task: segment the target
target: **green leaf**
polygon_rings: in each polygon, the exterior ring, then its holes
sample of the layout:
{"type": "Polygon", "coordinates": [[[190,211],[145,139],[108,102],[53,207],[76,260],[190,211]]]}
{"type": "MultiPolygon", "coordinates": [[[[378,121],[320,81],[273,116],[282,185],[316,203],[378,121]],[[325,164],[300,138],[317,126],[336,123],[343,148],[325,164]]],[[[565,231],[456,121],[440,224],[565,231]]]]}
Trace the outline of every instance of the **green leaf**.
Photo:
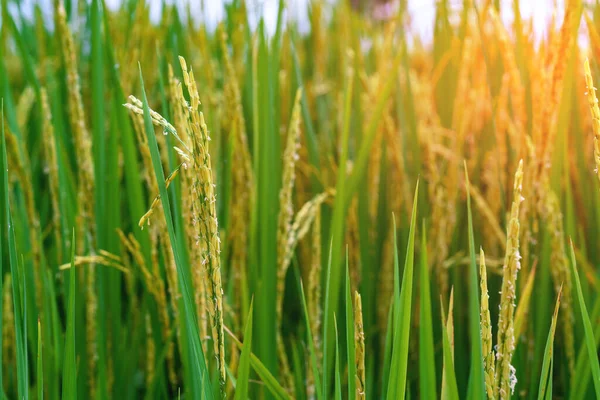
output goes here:
{"type": "Polygon", "coordinates": [[[76,283],[75,276],[75,231],[73,229],[71,245],[71,265],[69,269],[69,291],[68,306],[66,311],[67,319],[67,324],[65,332],[65,340],[63,362],[62,399],[76,400],[77,396],[77,368],[75,342],[75,306],[76,300],[75,287],[76,283]]]}
{"type": "Polygon", "coordinates": [[[572,274],[575,279],[575,284],[577,297],[581,318],[583,322],[584,332],[584,337],[588,352],[594,385],[596,397],[600,399],[600,368],[597,355],[594,334],[590,319],[588,314],[583,295],[580,281],[578,273],[574,250],[572,241],[570,241],[570,252],[571,258],[572,274]]]}
{"type": "Polygon", "coordinates": [[[348,266],[348,255],[346,255],[346,280],[345,291],[346,325],[347,356],[348,360],[348,399],[354,399],[356,395],[356,383],[355,379],[356,373],[356,358],[354,322],[353,301],[352,303],[350,278],[348,266]]]}
{"type": "Polygon", "coordinates": [[[538,400],[543,400],[546,398],[548,389],[551,396],[552,374],[552,366],[554,357],[554,336],[555,334],[559,308],[562,291],[562,287],[558,294],[548,337],[545,348],[543,362],[541,371],[540,382],[538,393],[538,400]]]}
{"type": "Polygon", "coordinates": [[[429,267],[427,257],[427,243],[425,227],[424,221],[422,227],[420,269],[421,269],[420,284],[420,314],[419,318],[420,322],[419,327],[419,385],[421,398],[428,399],[437,399],[434,345],[431,303],[429,267]]]}
{"type": "Polygon", "coordinates": [[[448,331],[445,320],[445,314],[443,310],[443,304],[441,304],[442,315],[443,341],[443,351],[445,378],[448,400],[458,400],[459,398],[457,385],[456,380],[453,356],[450,344],[448,331]]]}
{"type": "Polygon", "coordinates": [[[471,209],[470,186],[466,162],[464,161],[465,178],[466,182],[467,196],[468,229],[470,262],[469,265],[469,330],[471,341],[471,366],[467,398],[472,399],[480,399],[485,397],[485,390],[484,371],[480,327],[480,311],[477,264],[475,254],[475,250],[473,224],[471,209]]]}
{"type": "Polygon", "coordinates": [[[411,310],[413,275],[415,232],[419,182],[417,182],[414,196],[408,243],[401,288],[398,295],[398,279],[397,275],[399,270],[398,253],[397,251],[396,224],[394,217],[394,259],[395,287],[394,291],[396,298],[394,302],[394,334],[392,346],[392,356],[390,368],[390,379],[388,383],[387,394],[387,399],[398,399],[402,400],[405,398],[408,364],[408,358],[411,318],[411,310]]]}
{"type": "MultiPolygon", "coordinates": [[[[146,94],[142,72],[139,65],[140,80],[142,92],[144,127],[148,141],[155,175],[158,182],[160,195],[176,266],[179,286],[182,296],[183,310],[184,314],[180,321],[184,326],[189,353],[188,358],[191,363],[192,376],[198,377],[196,381],[202,383],[202,393],[208,398],[212,398],[213,394],[202,348],[194,304],[191,295],[191,282],[188,274],[184,273],[184,258],[180,249],[183,244],[176,235],[173,222],[169,197],[156,138],[150,115],[150,111],[146,94]]],[[[200,393],[195,394],[200,398],[200,393]]]]}
{"type": "Polygon", "coordinates": [[[336,340],[336,346],[335,371],[334,400],[342,400],[341,378],[340,365],[339,337],[337,325],[337,320],[334,315],[335,338],[336,340]]]}
{"type": "Polygon", "coordinates": [[[36,377],[36,381],[38,400],[43,400],[44,389],[43,368],[42,340],[42,336],[41,323],[38,317],[38,322],[37,329],[38,333],[37,352],[37,362],[36,377]]]}
{"type": "MultiPolygon", "coordinates": [[[[300,296],[301,296],[303,312],[305,321],[305,325],[307,333],[307,337],[309,352],[310,362],[315,382],[316,398],[320,400],[324,399],[322,389],[318,367],[315,345],[310,326],[309,314],[306,300],[303,286],[298,269],[295,267],[296,276],[299,287],[300,296]]],[[[331,260],[331,252],[329,257],[331,260]]]]}
{"type": "MultiPolygon", "coordinates": [[[[282,387],[274,376],[258,358],[254,353],[250,353],[250,363],[252,367],[271,394],[277,399],[286,400],[290,399],[290,397],[284,388],[282,387]]],[[[226,328],[225,329],[239,348],[243,348],[243,344],[226,328]]]]}
{"type": "Polygon", "coordinates": [[[15,234],[15,229],[11,213],[10,203],[7,155],[6,141],[4,127],[4,114],[2,109],[1,130],[2,134],[1,139],[3,166],[2,174],[3,198],[3,205],[5,212],[5,216],[6,232],[8,240],[8,248],[10,269],[12,278],[12,288],[14,315],[14,325],[16,340],[17,376],[18,395],[20,399],[29,399],[29,381],[27,347],[27,333],[25,316],[26,310],[24,277],[18,262],[15,234]]]}
{"type": "Polygon", "coordinates": [[[250,367],[250,361],[252,341],[252,333],[253,301],[251,301],[244,331],[244,340],[239,363],[237,381],[236,389],[234,398],[237,400],[243,400],[248,398],[248,386],[250,367]]]}

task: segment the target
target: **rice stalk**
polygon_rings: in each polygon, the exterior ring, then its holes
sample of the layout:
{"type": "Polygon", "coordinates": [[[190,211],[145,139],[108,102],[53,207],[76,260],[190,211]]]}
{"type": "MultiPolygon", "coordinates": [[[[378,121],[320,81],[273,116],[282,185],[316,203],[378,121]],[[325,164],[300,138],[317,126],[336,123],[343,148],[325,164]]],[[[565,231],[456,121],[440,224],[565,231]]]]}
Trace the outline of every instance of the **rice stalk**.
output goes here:
{"type": "Polygon", "coordinates": [[[484,365],[485,386],[488,399],[494,399],[495,375],[494,362],[495,356],[493,348],[492,337],[491,321],[489,309],[489,298],[487,284],[487,276],[484,251],[480,248],[480,269],[481,309],[480,313],[481,323],[481,330],[482,350],[484,365]]]}
{"type": "Polygon", "coordinates": [[[510,397],[516,383],[516,371],[510,362],[515,349],[514,326],[514,314],[516,295],[516,287],[518,271],[520,267],[519,240],[519,212],[520,204],[523,200],[522,195],[523,163],[521,159],[514,179],[513,200],[507,234],[507,241],[503,274],[498,325],[495,378],[494,398],[506,399],[510,397]]]}
{"type": "Polygon", "coordinates": [[[585,77],[587,90],[586,91],[587,96],[592,119],[594,150],[595,173],[600,183],[600,109],[598,105],[598,100],[596,96],[596,89],[594,85],[592,74],[590,68],[589,61],[586,57],[584,64],[585,77]]]}
{"type": "Polygon", "coordinates": [[[354,304],[355,302],[354,321],[355,338],[356,360],[356,397],[357,400],[364,400],[366,395],[365,357],[365,339],[363,323],[362,306],[361,297],[357,290],[355,291],[354,304]]]}

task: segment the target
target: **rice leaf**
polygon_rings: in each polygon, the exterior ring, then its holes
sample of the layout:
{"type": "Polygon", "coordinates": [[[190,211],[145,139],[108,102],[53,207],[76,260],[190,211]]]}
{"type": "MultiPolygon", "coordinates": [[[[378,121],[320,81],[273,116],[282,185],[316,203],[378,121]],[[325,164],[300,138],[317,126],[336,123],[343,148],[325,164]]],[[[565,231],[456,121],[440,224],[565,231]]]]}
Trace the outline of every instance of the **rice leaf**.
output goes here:
{"type": "MultiPolygon", "coordinates": [[[[393,347],[390,368],[390,379],[388,383],[387,396],[390,399],[404,399],[406,387],[408,364],[408,356],[411,320],[414,250],[415,232],[419,182],[417,182],[413,203],[413,207],[410,226],[408,243],[401,288],[398,295],[398,287],[397,278],[395,278],[395,295],[400,297],[394,301],[394,336],[392,345],[393,347]]],[[[399,268],[396,236],[395,218],[394,220],[394,271],[397,275],[399,268]]]]}
{"type": "Polygon", "coordinates": [[[558,294],[554,312],[553,314],[552,321],[544,353],[544,357],[542,366],[540,383],[538,393],[538,400],[544,400],[549,392],[551,397],[552,374],[552,366],[554,358],[554,336],[555,334],[562,289],[561,287],[561,292],[558,294]]]}
{"type": "Polygon", "coordinates": [[[577,298],[579,305],[580,315],[583,322],[584,332],[584,339],[588,350],[588,354],[590,361],[590,365],[592,372],[592,376],[595,390],[596,398],[600,398],[600,366],[598,362],[598,357],[596,351],[596,347],[593,329],[591,323],[587,310],[581,287],[581,285],[577,269],[577,266],[574,249],[572,241],[570,241],[570,250],[572,274],[575,279],[575,283],[577,298]]]}
{"type": "Polygon", "coordinates": [[[252,324],[253,301],[251,301],[244,331],[244,340],[241,353],[238,370],[235,397],[236,400],[242,400],[248,398],[248,385],[250,369],[250,361],[252,341],[252,333],[253,329],[252,324]]]}
{"type": "Polygon", "coordinates": [[[420,275],[419,336],[419,387],[421,398],[437,399],[434,346],[432,316],[430,287],[429,268],[427,257],[427,240],[424,220],[422,226],[420,264],[420,275]]]}

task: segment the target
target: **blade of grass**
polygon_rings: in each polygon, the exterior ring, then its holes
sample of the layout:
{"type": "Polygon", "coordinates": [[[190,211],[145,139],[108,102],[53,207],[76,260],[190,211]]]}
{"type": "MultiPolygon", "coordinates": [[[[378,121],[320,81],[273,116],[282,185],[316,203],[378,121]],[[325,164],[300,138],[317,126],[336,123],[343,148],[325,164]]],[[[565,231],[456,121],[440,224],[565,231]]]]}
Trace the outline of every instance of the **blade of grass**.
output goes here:
{"type": "Polygon", "coordinates": [[[310,322],[308,309],[303,286],[300,276],[300,273],[297,268],[294,269],[296,276],[297,280],[300,294],[302,302],[302,307],[305,321],[305,325],[307,333],[307,337],[309,352],[309,354],[312,371],[315,381],[316,399],[324,399],[322,389],[318,367],[316,352],[312,331],[310,327],[310,322]]]}
{"type": "Polygon", "coordinates": [[[480,329],[480,312],[477,263],[476,264],[473,224],[471,208],[470,190],[470,186],[466,162],[464,160],[464,166],[467,196],[468,229],[470,262],[469,267],[469,332],[471,340],[471,368],[469,376],[469,382],[467,398],[472,399],[480,399],[485,397],[485,385],[481,338],[480,329]]]}
{"type": "Polygon", "coordinates": [[[76,300],[75,287],[76,283],[75,276],[75,231],[73,229],[71,245],[71,266],[69,269],[69,291],[68,306],[66,311],[67,319],[67,324],[65,332],[65,338],[63,362],[62,399],[77,399],[77,369],[75,343],[76,338],[75,333],[75,308],[76,300]]]}
{"type": "Polygon", "coordinates": [[[442,312],[443,345],[443,350],[445,378],[448,400],[458,400],[459,398],[455,373],[454,362],[449,337],[448,330],[446,324],[446,319],[442,301],[440,299],[440,303],[442,312]]]}
{"type": "Polygon", "coordinates": [[[340,362],[339,339],[339,334],[337,324],[337,320],[334,314],[334,322],[336,347],[335,368],[335,373],[334,396],[334,400],[342,400],[341,376],[340,368],[340,362]]]}
{"type": "Polygon", "coordinates": [[[14,325],[16,340],[17,375],[18,393],[19,399],[29,399],[29,388],[27,346],[26,328],[24,319],[25,307],[23,293],[24,287],[18,261],[15,234],[15,229],[11,214],[10,203],[8,169],[6,142],[4,126],[4,114],[2,108],[1,129],[2,134],[1,140],[3,164],[2,179],[4,189],[3,192],[3,206],[5,213],[5,217],[6,233],[8,241],[8,249],[10,269],[12,278],[12,288],[14,315],[14,325]]]}
{"type": "Polygon", "coordinates": [[[420,270],[421,268],[420,284],[421,292],[420,290],[419,343],[419,385],[421,398],[433,399],[437,399],[436,382],[435,361],[432,316],[430,286],[429,269],[427,257],[427,241],[425,227],[425,222],[423,221],[422,228],[420,270]]]}
{"type": "MultiPolygon", "coordinates": [[[[166,186],[164,174],[159,151],[150,115],[149,107],[145,89],[143,77],[140,64],[139,71],[142,93],[144,126],[148,141],[155,175],[157,180],[170,240],[174,255],[180,289],[182,296],[183,310],[185,318],[182,319],[183,328],[186,332],[186,339],[188,343],[189,359],[191,363],[192,375],[198,377],[197,381],[204,383],[200,388],[206,398],[213,398],[213,393],[210,382],[200,338],[194,305],[191,295],[191,284],[189,275],[184,272],[184,258],[179,248],[182,244],[177,237],[174,228],[169,196],[166,186]]],[[[195,395],[200,397],[200,391],[195,395]]],[[[199,390],[195,387],[194,391],[199,390]]]]}
{"type": "Polygon", "coordinates": [[[252,341],[252,334],[253,328],[252,324],[253,310],[253,300],[250,303],[246,324],[244,331],[244,340],[241,353],[238,370],[236,390],[234,399],[239,400],[248,399],[248,386],[250,367],[250,360],[252,341]]]}
{"type": "Polygon", "coordinates": [[[574,250],[572,241],[570,241],[570,250],[572,274],[575,279],[575,284],[577,297],[581,318],[583,322],[584,332],[584,337],[588,352],[592,374],[596,397],[596,398],[600,398],[600,366],[598,362],[598,357],[596,351],[595,339],[592,326],[583,296],[581,285],[578,273],[574,250]]]}
{"type": "Polygon", "coordinates": [[[347,355],[348,369],[348,399],[354,399],[356,396],[356,382],[355,378],[356,374],[356,357],[355,340],[353,304],[351,294],[350,276],[348,266],[348,250],[346,250],[346,277],[345,294],[346,326],[347,355]]]}
{"type": "MultiPolygon", "coordinates": [[[[286,400],[291,399],[289,395],[273,375],[259,359],[254,353],[250,353],[250,363],[253,369],[269,391],[276,399],[286,400]]],[[[243,343],[239,341],[229,329],[224,325],[224,329],[240,349],[243,348],[243,343]]]]}
{"type": "Polygon", "coordinates": [[[560,302],[562,291],[562,287],[558,294],[548,337],[545,348],[538,393],[538,400],[542,400],[545,399],[547,390],[551,391],[552,377],[551,372],[554,355],[554,338],[560,302]]]}
{"type": "Polygon", "coordinates": [[[37,328],[38,332],[37,353],[37,363],[36,376],[37,396],[38,400],[43,400],[44,389],[43,368],[42,340],[42,336],[41,323],[40,319],[38,317],[38,323],[37,328]]]}
{"type": "Polygon", "coordinates": [[[399,269],[396,232],[396,225],[395,218],[393,219],[394,231],[394,252],[395,296],[399,296],[394,302],[394,336],[392,346],[392,357],[390,367],[390,379],[388,383],[387,394],[387,398],[404,400],[405,395],[408,365],[408,358],[411,318],[411,309],[413,276],[415,231],[419,183],[417,180],[414,197],[407,249],[402,281],[402,286],[398,294],[398,280],[397,276],[399,269]]]}

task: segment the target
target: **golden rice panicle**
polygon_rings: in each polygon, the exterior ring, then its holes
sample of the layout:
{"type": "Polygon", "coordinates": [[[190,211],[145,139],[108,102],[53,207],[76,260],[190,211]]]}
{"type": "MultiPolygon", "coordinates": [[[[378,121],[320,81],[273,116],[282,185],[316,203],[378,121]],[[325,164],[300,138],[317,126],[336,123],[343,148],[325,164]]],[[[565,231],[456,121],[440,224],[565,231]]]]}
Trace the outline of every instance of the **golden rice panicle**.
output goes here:
{"type": "Polygon", "coordinates": [[[283,168],[282,187],[279,194],[280,208],[278,219],[277,243],[278,247],[277,294],[277,316],[278,326],[281,322],[283,297],[284,293],[285,277],[289,263],[287,257],[292,238],[292,222],[294,214],[293,200],[292,198],[296,174],[295,170],[298,157],[299,144],[301,131],[300,126],[301,119],[300,110],[301,89],[298,89],[296,95],[288,132],[286,145],[283,157],[283,168]]]}
{"type": "Polygon", "coordinates": [[[515,349],[514,326],[514,315],[516,295],[516,286],[518,271],[520,267],[519,240],[519,211],[522,200],[523,163],[521,159],[514,179],[513,200],[507,234],[507,241],[503,272],[500,306],[500,311],[498,323],[498,333],[496,357],[497,359],[494,398],[509,399],[516,383],[515,368],[510,364],[515,349]]]}
{"type": "Polygon", "coordinates": [[[355,307],[354,312],[354,322],[356,358],[356,399],[360,399],[364,400],[366,395],[365,357],[365,338],[363,324],[362,306],[361,297],[357,290],[355,291],[354,304],[355,307]]]}
{"type": "Polygon", "coordinates": [[[592,119],[593,133],[595,173],[600,183],[600,109],[598,105],[598,100],[596,96],[596,92],[588,59],[586,58],[584,65],[587,90],[586,94],[588,99],[592,119]]]}
{"type": "Polygon", "coordinates": [[[221,389],[224,393],[226,380],[224,336],[223,321],[223,293],[221,280],[220,259],[220,241],[216,208],[215,186],[213,182],[213,175],[209,150],[209,132],[202,113],[198,108],[200,104],[199,96],[193,72],[188,70],[184,59],[179,57],[185,83],[190,94],[190,106],[186,111],[187,128],[191,141],[191,153],[183,153],[189,157],[191,162],[192,181],[190,194],[193,200],[193,218],[196,228],[196,237],[197,243],[195,251],[199,252],[201,265],[205,272],[208,302],[208,306],[213,334],[214,350],[217,357],[221,389]]]}
{"type": "Polygon", "coordinates": [[[480,248],[480,272],[481,302],[480,309],[481,329],[482,351],[484,364],[485,384],[488,399],[494,399],[494,381],[495,377],[494,366],[494,354],[492,342],[492,336],[491,321],[489,307],[489,297],[487,285],[487,276],[484,251],[480,248]]]}
{"type": "MultiPolygon", "coordinates": [[[[46,163],[46,169],[49,179],[49,185],[52,210],[52,221],[55,238],[57,244],[62,243],[61,234],[61,224],[60,219],[61,213],[59,199],[59,181],[57,155],[56,145],[51,113],[46,89],[42,87],[41,94],[42,107],[43,129],[43,146],[44,156],[46,163]]],[[[57,245],[57,259],[62,261],[62,246],[57,245]]]]}

